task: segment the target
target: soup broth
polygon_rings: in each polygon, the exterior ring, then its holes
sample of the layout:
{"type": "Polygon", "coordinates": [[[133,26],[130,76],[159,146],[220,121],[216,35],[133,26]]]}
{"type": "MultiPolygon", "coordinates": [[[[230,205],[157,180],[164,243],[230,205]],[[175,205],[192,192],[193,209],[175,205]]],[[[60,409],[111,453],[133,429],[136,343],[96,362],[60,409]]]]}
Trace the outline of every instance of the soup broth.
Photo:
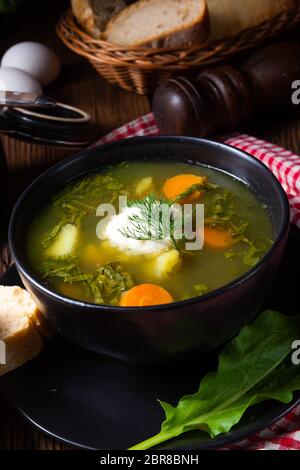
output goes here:
{"type": "MultiPolygon", "coordinates": [[[[32,223],[27,238],[27,253],[32,270],[52,289],[69,297],[94,303],[127,306],[143,306],[183,300],[210,292],[240,277],[258,263],[271,246],[273,237],[272,224],[265,207],[250,188],[230,175],[205,166],[175,162],[145,162],[122,163],[108,168],[104,172],[88,176],[74,183],[70,183],[48,203],[32,223]],[[151,222],[151,234],[158,231],[161,237],[154,240],[149,240],[149,225],[142,225],[150,203],[158,206],[165,203],[178,205],[189,204],[194,208],[200,203],[204,205],[204,246],[200,249],[187,251],[185,238],[177,240],[172,238],[172,230],[167,236],[160,218],[151,222]],[[112,204],[117,213],[103,219],[96,211],[99,204],[112,204]],[[127,196],[128,202],[123,209],[119,210],[119,196],[127,196]]],[[[194,219],[193,226],[196,234],[198,229],[194,219]]]]}

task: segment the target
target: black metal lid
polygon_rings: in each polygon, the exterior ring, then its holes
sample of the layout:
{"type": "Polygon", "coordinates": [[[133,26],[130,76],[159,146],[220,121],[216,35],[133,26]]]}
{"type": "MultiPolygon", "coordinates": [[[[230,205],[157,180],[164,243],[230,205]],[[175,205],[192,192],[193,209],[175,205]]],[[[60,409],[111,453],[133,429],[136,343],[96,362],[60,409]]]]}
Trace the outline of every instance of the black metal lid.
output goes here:
{"type": "Polygon", "coordinates": [[[34,108],[4,107],[0,108],[0,132],[22,139],[43,144],[56,146],[81,147],[87,146],[92,141],[92,133],[90,123],[91,119],[89,114],[77,108],[61,103],[57,103],[53,108],[34,108]]]}

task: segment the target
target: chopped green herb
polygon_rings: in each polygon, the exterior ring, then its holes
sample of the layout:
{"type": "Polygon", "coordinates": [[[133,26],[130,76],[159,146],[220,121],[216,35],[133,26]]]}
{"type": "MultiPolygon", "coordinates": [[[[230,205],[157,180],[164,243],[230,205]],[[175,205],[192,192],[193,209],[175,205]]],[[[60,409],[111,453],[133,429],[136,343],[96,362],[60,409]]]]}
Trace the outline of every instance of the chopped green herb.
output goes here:
{"type": "Polygon", "coordinates": [[[204,284],[197,284],[199,285],[194,285],[193,289],[194,289],[195,294],[198,296],[200,296],[208,292],[209,290],[208,286],[204,284]]]}
{"type": "Polygon", "coordinates": [[[58,224],[53,227],[53,228],[42,241],[41,244],[42,248],[47,248],[53,241],[60,232],[62,228],[65,224],[65,221],[60,221],[58,224]]]}
{"type": "Polygon", "coordinates": [[[260,261],[259,250],[253,245],[248,248],[248,250],[243,254],[242,258],[243,262],[246,266],[252,267],[256,265],[259,261],[259,259],[260,261]]]}
{"type": "Polygon", "coordinates": [[[235,196],[231,191],[220,188],[216,188],[216,190],[209,194],[209,198],[204,197],[205,211],[205,223],[214,227],[219,227],[231,229],[233,236],[242,239],[247,229],[249,224],[245,217],[241,214],[236,212],[234,201],[235,196]]]}
{"type": "Polygon", "coordinates": [[[248,239],[244,237],[240,240],[246,244],[246,249],[239,252],[237,251],[233,251],[225,252],[224,255],[227,260],[231,260],[238,257],[242,259],[242,261],[246,266],[251,267],[255,266],[259,262],[262,257],[272,245],[272,240],[265,238],[259,238],[253,242],[248,239]]]}
{"type": "Polygon", "coordinates": [[[124,271],[120,263],[111,263],[97,269],[95,274],[84,272],[79,266],[77,257],[67,256],[54,259],[50,259],[41,264],[40,271],[44,279],[57,279],[69,284],[78,283],[83,283],[85,288],[89,288],[89,294],[91,294],[94,302],[98,304],[107,303],[117,303],[122,292],[134,286],[134,283],[130,274],[124,271]]]}
{"type": "Polygon", "coordinates": [[[119,300],[119,297],[121,293],[133,287],[134,283],[130,274],[124,271],[122,267],[119,263],[112,263],[100,268],[99,267],[96,277],[95,281],[99,288],[104,299],[109,300],[112,304],[119,300]]]}
{"type": "Polygon", "coordinates": [[[231,260],[235,258],[237,255],[238,257],[238,253],[234,252],[225,252],[224,255],[227,260],[231,260]]]}
{"type": "Polygon", "coordinates": [[[201,190],[199,189],[203,189],[203,184],[199,183],[195,184],[194,184],[187,189],[176,197],[173,201],[173,203],[177,203],[181,201],[189,196],[195,192],[201,190]]]}
{"type": "Polygon", "coordinates": [[[64,221],[65,222],[80,224],[81,220],[89,214],[96,215],[96,210],[98,206],[103,200],[112,203],[121,195],[125,194],[123,190],[123,184],[116,179],[109,175],[103,174],[97,174],[95,175],[89,176],[67,187],[54,201],[54,206],[61,210],[64,221]],[[92,200],[94,204],[90,204],[92,200]]]}
{"type": "Polygon", "coordinates": [[[195,184],[191,186],[183,192],[176,197],[173,201],[173,203],[175,203],[179,202],[184,199],[185,199],[192,194],[197,191],[205,192],[209,192],[218,188],[218,185],[205,181],[204,182],[195,184]]]}

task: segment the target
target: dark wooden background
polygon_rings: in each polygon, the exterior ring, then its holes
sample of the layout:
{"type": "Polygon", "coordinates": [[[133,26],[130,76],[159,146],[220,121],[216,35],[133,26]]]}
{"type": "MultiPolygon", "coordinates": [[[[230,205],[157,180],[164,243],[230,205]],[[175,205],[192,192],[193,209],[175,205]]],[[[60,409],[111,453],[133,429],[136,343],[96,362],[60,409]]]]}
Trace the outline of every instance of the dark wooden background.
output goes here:
{"type": "MultiPolygon", "coordinates": [[[[46,90],[49,95],[90,112],[99,136],[151,110],[149,98],[129,93],[108,84],[98,75],[87,62],[68,50],[56,36],[55,25],[59,16],[68,6],[68,0],[51,0],[45,1],[27,0],[21,10],[16,14],[0,18],[0,56],[12,45],[20,41],[35,40],[46,44],[55,50],[61,59],[63,67],[60,77],[51,87],[46,90]]],[[[26,143],[7,137],[1,137],[3,150],[0,154],[0,160],[5,157],[9,173],[6,189],[0,186],[1,214],[7,209],[9,213],[14,202],[28,182],[48,167],[70,154],[72,150],[57,149],[26,143]]],[[[41,434],[17,415],[5,398],[0,395],[0,449],[65,449],[66,447],[41,434]]],[[[300,154],[300,110],[291,115],[279,115],[263,121],[253,121],[244,131],[281,145],[300,154]]],[[[7,268],[11,262],[5,239],[7,220],[1,215],[0,222],[0,233],[4,233],[0,248],[0,276],[7,268]]]]}

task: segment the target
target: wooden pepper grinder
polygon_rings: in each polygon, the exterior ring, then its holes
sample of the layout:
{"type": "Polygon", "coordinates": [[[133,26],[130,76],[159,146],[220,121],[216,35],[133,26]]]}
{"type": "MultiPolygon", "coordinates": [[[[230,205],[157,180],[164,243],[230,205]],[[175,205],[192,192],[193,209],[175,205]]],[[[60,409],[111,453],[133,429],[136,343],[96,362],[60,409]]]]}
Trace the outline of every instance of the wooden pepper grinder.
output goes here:
{"type": "Polygon", "coordinates": [[[237,126],[253,117],[256,113],[260,115],[287,109],[292,106],[292,82],[300,79],[300,44],[293,42],[284,42],[266,47],[254,54],[238,69],[228,65],[221,66],[203,71],[193,80],[182,77],[172,78],[163,83],[156,89],[153,99],[153,112],[162,134],[184,135],[205,137],[222,132],[230,132],[236,130],[237,126]]]}

